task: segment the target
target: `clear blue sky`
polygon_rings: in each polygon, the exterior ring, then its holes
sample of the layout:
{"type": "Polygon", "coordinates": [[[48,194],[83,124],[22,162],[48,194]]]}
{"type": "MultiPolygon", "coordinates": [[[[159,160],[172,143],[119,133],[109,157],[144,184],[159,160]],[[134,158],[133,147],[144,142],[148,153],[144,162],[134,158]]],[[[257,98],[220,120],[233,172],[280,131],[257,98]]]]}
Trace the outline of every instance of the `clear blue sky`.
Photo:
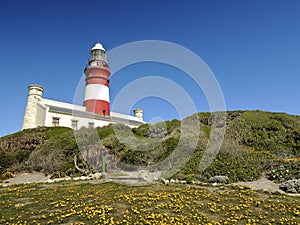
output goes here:
{"type": "MultiPolygon", "coordinates": [[[[44,97],[61,101],[72,102],[76,86],[82,75],[89,56],[89,51],[98,39],[108,51],[125,43],[142,40],[162,40],[176,43],[189,49],[201,57],[213,71],[222,89],[228,110],[243,109],[258,109],[270,111],[278,111],[300,115],[299,93],[300,74],[300,1],[296,0],[215,0],[199,1],[156,0],[146,1],[141,0],[115,1],[53,1],[30,0],[22,1],[10,0],[12,1],[0,1],[0,16],[1,38],[0,45],[1,103],[0,136],[15,132],[21,129],[22,122],[27,96],[27,85],[35,82],[45,87],[44,97]]],[[[175,68],[166,68],[162,65],[147,63],[143,66],[137,65],[124,69],[122,76],[116,76],[111,81],[111,102],[123,86],[137,78],[150,75],[162,75],[179,83],[182,75],[175,68]]],[[[145,119],[149,121],[155,116],[167,120],[176,117],[176,110],[161,99],[153,98],[144,100],[137,104],[145,109],[145,119]]],[[[207,104],[199,92],[199,98],[194,96],[192,83],[185,82],[184,89],[189,89],[199,111],[209,111],[207,104]]]]}

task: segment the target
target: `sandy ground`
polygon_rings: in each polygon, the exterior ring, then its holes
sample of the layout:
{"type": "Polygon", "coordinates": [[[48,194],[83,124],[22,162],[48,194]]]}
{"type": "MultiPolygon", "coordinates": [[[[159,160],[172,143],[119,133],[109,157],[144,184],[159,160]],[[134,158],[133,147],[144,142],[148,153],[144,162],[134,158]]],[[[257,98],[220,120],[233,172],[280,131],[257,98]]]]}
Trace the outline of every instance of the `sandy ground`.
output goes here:
{"type": "MultiPolygon", "coordinates": [[[[161,172],[147,173],[142,173],[138,171],[129,172],[125,171],[120,171],[119,174],[121,174],[122,175],[113,174],[109,175],[109,174],[105,177],[105,181],[113,181],[128,184],[139,184],[152,182],[155,178],[159,178],[161,176],[161,172]],[[143,180],[139,179],[139,175],[141,175],[142,174],[145,178],[145,180],[143,180]]],[[[7,179],[8,180],[3,181],[2,186],[9,186],[17,184],[36,183],[47,182],[48,179],[50,179],[50,176],[46,176],[42,173],[39,173],[36,172],[32,173],[20,173],[15,176],[15,177],[7,179]]],[[[100,181],[103,182],[103,180],[100,181]]]]}
{"type": "Polygon", "coordinates": [[[162,172],[150,172],[142,171],[144,172],[138,171],[134,171],[130,172],[126,171],[122,171],[123,175],[122,176],[118,176],[108,175],[107,178],[109,180],[118,182],[123,183],[131,184],[135,184],[150,183],[154,181],[154,180],[158,180],[158,178],[160,178],[162,174],[162,172]],[[140,179],[141,177],[145,179],[140,179]]]}
{"type": "MultiPolygon", "coordinates": [[[[127,172],[121,171],[119,175],[115,174],[107,175],[105,179],[100,182],[111,181],[118,182],[128,184],[141,184],[150,183],[154,180],[160,177],[161,172],[149,173],[142,173],[146,179],[144,180],[139,179],[141,172],[136,171],[132,172],[127,172]]],[[[51,177],[43,175],[45,174],[34,172],[36,173],[22,173],[18,174],[14,177],[6,180],[2,183],[2,186],[8,186],[18,184],[35,183],[46,182],[51,177]]],[[[264,191],[286,193],[279,189],[279,184],[274,183],[274,182],[269,180],[263,177],[255,181],[249,182],[237,182],[230,185],[239,185],[246,186],[252,189],[257,190],[262,190],[264,191]]],[[[300,196],[300,194],[296,194],[296,196],[300,196]]]]}
{"type": "Polygon", "coordinates": [[[255,181],[249,182],[238,182],[231,185],[240,185],[248,187],[255,190],[261,190],[271,192],[277,192],[288,195],[298,197],[300,197],[300,193],[297,194],[287,193],[280,189],[279,186],[281,184],[274,183],[274,182],[269,180],[264,177],[261,177],[261,178],[255,181]]]}
{"type": "Polygon", "coordinates": [[[50,176],[46,177],[43,173],[39,173],[35,172],[33,173],[21,173],[16,175],[15,177],[7,179],[8,180],[3,181],[2,186],[8,186],[18,184],[34,183],[45,182],[50,178],[50,176]]]}
{"type": "Polygon", "coordinates": [[[281,193],[286,193],[280,189],[279,188],[279,184],[274,183],[274,182],[269,180],[264,177],[261,177],[261,178],[255,181],[247,182],[238,182],[233,184],[233,185],[237,185],[246,186],[252,189],[257,190],[262,190],[271,192],[275,192],[277,191],[281,193]]]}

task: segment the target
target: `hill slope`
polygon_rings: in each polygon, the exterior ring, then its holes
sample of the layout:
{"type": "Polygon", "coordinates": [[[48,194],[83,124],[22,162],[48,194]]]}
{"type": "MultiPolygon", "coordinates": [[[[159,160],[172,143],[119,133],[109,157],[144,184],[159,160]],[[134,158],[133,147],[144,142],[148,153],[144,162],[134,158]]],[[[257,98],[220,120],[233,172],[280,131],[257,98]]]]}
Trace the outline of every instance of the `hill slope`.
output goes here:
{"type": "MultiPolygon", "coordinates": [[[[203,171],[199,171],[199,167],[202,157],[209,142],[210,133],[213,125],[211,113],[199,113],[191,116],[181,121],[177,120],[167,121],[153,125],[146,124],[134,129],[121,125],[97,128],[97,133],[87,129],[81,129],[75,132],[76,140],[72,129],[60,127],[30,129],[0,138],[0,169],[2,174],[6,174],[9,169],[16,171],[41,171],[46,174],[57,173],[63,175],[70,175],[78,173],[74,165],[73,160],[75,155],[80,155],[76,141],[85,149],[80,152],[89,155],[84,157],[97,170],[101,170],[101,164],[99,160],[102,153],[107,152],[111,153],[108,158],[109,165],[107,169],[112,169],[117,166],[119,160],[128,164],[150,166],[167,158],[177,147],[181,152],[188,151],[191,147],[193,151],[192,156],[173,177],[188,180],[197,179],[205,181],[211,177],[218,175],[225,175],[229,177],[229,181],[246,181],[258,179],[262,173],[268,173],[268,177],[281,182],[287,179],[300,178],[300,161],[295,159],[300,156],[300,117],[281,113],[274,113],[258,111],[233,111],[227,113],[226,123],[227,127],[224,141],[221,148],[214,161],[203,171]],[[193,147],[187,134],[182,134],[181,124],[188,130],[189,125],[196,122],[200,124],[199,132],[196,132],[198,143],[193,147]],[[97,142],[99,136],[104,147],[97,142]]],[[[79,160],[78,165],[82,166],[83,162],[79,160]]]]}

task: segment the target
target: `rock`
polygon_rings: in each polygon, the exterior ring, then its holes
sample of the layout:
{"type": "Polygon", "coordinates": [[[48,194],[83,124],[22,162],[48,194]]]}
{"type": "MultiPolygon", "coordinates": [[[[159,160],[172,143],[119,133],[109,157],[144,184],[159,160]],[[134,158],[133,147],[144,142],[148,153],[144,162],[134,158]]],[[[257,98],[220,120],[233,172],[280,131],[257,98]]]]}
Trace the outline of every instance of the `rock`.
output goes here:
{"type": "Polygon", "coordinates": [[[159,178],[155,177],[153,178],[153,182],[158,182],[159,180],[159,178]]]}
{"type": "Polygon", "coordinates": [[[102,174],[97,172],[97,173],[92,174],[92,176],[91,176],[93,180],[100,180],[102,178],[102,174]]]}
{"type": "Polygon", "coordinates": [[[292,193],[297,194],[295,193],[300,193],[300,179],[291,179],[293,180],[289,180],[285,182],[280,185],[280,189],[284,190],[285,192],[292,193]]]}
{"type": "Polygon", "coordinates": [[[169,180],[166,179],[162,177],[161,179],[164,184],[169,184],[169,180]]]}
{"type": "Polygon", "coordinates": [[[146,181],[146,177],[141,175],[140,176],[139,174],[138,179],[142,181],[146,181]]]}
{"type": "Polygon", "coordinates": [[[170,183],[175,183],[175,181],[176,180],[172,179],[171,178],[170,183]]]}
{"type": "Polygon", "coordinates": [[[87,176],[82,176],[81,175],[80,180],[87,180],[87,176]]]}
{"type": "Polygon", "coordinates": [[[72,179],[69,177],[64,177],[62,178],[56,178],[52,180],[55,182],[57,182],[70,180],[72,179]]]}
{"type": "Polygon", "coordinates": [[[138,179],[141,180],[146,181],[146,179],[148,175],[149,171],[145,170],[141,170],[140,172],[139,170],[138,179]]]}
{"type": "Polygon", "coordinates": [[[80,180],[80,177],[75,177],[72,179],[76,181],[80,180]]]}

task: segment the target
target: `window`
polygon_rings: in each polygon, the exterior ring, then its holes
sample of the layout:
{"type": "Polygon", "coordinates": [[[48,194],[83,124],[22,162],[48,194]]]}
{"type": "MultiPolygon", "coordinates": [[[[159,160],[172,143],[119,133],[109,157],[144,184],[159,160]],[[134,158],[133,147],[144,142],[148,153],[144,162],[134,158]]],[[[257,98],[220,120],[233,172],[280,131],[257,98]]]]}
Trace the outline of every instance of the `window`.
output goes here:
{"type": "Polygon", "coordinates": [[[72,129],[77,130],[78,128],[77,129],[78,124],[78,120],[72,120],[72,129]]]}
{"type": "Polygon", "coordinates": [[[94,128],[94,123],[93,122],[89,122],[88,127],[89,128],[94,128]]]}
{"type": "Polygon", "coordinates": [[[53,117],[52,124],[52,126],[56,126],[54,127],[59,126],[59,118],[57,117],[53,117]]]}

